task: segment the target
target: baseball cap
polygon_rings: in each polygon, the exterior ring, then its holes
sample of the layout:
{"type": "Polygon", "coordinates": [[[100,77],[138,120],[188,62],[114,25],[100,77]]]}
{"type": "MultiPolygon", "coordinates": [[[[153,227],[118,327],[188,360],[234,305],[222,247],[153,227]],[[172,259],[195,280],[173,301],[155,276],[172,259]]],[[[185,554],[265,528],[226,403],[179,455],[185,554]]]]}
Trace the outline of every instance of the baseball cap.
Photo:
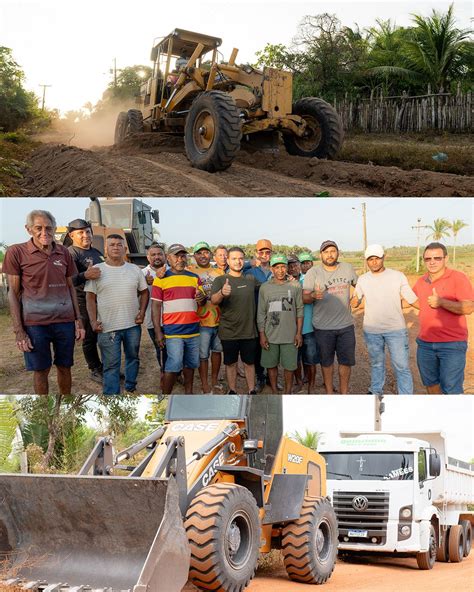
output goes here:
{"type": "Polygon", "coordinates": [[[256,245],[256,249],[257,251],[263,249],[268,249],[272,250],[272,242],[267,239],[261,239],[257,241],[256,245]]]}
{"type": "Polygon", "coordinates": [[[201,241],[195,244],[193,248],[193,254],[197,252],[202,249],[206,249],[210,251],[211,251],[211,249],[208,243],[204,241],[201,241]]]}
{"type": "Polygon", "coordinates": [[[384,257],[384,250],[382,246],[377,244],[373,244],[368,246],[365,251],[365,259],[367,259],[374,256],[380,258],[384,257]]]}
{"type": "Polygon", "coordinates": [[[295,255],[290,255],[288,258],[288,263],[298,263],[299,261],[295,255]]]}
{"type": "Polygon", "coordinates": [[[339,252],[339,250],[337,245],[334,241],[328,240],[327,240],[323,242],[320,247],[320,252],[322,252],[327,248],[331,246],[335,247],[339,252]]]}
{"type": "Polygon", "coordinates": [[[307,261],[314,261],[314,259],[310,252],[303,252],[299,254],[298,259],[301,263],[307,261]]]}
{"type": "Polygon", "coordinates": [[[186,252],[184,253],[188,254],[188,252],[184,245],[178,243],[174,243],[176,244],[173,244],[168,247],[167,254],[171,254],[175,255],[181,252],[186,252]]]}
{"type": "Polygon", "coordinates": [[[86,228],[91,228],[91,224],[85,220],[83,219],[74,219],[73,221],[69,222],[68,227],[68,232],[71,232],[75,230],[78,230],[86,228]]]}
{"type": "Polygon", "coordinates": [[[276,254],[271,257],[270,262],[270,266],[273,266],[279,264],[283,264],[287,265],[288,264],[288,260],[286,256],[282,254],[276,254]]]}

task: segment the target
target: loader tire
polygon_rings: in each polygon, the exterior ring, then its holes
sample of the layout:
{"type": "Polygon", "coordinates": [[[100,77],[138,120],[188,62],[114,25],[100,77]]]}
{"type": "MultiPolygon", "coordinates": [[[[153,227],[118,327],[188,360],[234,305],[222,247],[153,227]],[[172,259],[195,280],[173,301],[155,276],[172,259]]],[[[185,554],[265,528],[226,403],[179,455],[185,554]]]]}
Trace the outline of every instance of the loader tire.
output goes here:
{"type": "Polygon", "coordinates": [[[436,561],[441,562],[449,562],[449,529],[440,533],[440,541],[437,550],[436,561]]]}
{"type": "Polygon", "coordinates": [[[141,110],[131,109],[126,112],[120,112],[116,123],[114,143],[118,144],[134,133],[140,133],[144,132],[143,117],[141,110]]]}
{"type": "Polygon", "coordinates": [[[463,558],[464,550],[464,533],[462,525],[457,525],[451,526],[449,536],[449,558],[452,563],[461,562],[463,558]]]}
{"type": "Polygon", "coordinates": [[[242,592],[255,574],[260,544],[260,526],[259,511],[254,497],[247,488],[231,483],[220,483],[205,487],[193,499],[187,511],[185,525],[191,550],[189,579],[198,589],[220,592],[242,592]]]}
{"type": "Polygon", "coordinates": [[[437,543],[436,532],[433,524],[430,524],[429,547],[427,551],[417,553],[416,557],[418,568],[421,570],[431,570],[435,564],[437,553],[437,543]]]}
{"type": "Polygon", "coordinates": [[[320,98],[302,98],[293,105],[292,114],[299,115],[306,121],[307,127],[306,136],[300,137],[287,133],[282,135],[287,152],[291,155],[332,159],[336,156],[342,146],[343,136],[343,129],[341,120],[333,107],[320,98]]]}
{"type": "Polygon", "coordinates": [[[229,95],[220,91],[209,91],[201,94],[194,100],[186,120],[184,138],[186,154],[193,167],[213,173],[224,170],[230,167],[240,147],[242,133],[239,112],[234,99],[229,95]]]}
{"type": "Polygon", "coordinates": [[[303,503],[300,518],[287,524],[284,528],[282,534],[282,551],[285,568],[290,579],[300,582],[312,584],[323,584],[328,580],[334,569],[337,554],[338,538],[337,520],[333,509],[329,501],[325,498],[306,496],[303,503]]]}
{"type": "Polygon", "coordinates": [[[470,553],[472,545],[472,526],[470,520],[461,520],[460,524],[461,524],[463,528],[464,540],[464,547],[463,556],[468,557],[470,553]]]}

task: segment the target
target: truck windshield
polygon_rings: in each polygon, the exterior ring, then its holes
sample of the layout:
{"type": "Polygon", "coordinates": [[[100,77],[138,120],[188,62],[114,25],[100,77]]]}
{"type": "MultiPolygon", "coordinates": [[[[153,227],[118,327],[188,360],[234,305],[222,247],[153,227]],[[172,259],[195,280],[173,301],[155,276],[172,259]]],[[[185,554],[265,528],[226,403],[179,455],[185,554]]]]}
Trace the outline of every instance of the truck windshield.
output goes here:
{"type": "Polygon", "coordinates": [[[243,417],[245,398],[238,395],[227,395],[223,397],[208,395],[178,395],[170,398],[167,413],[167,419],[171,421],[177,420],[208,419],[239,419],[243,417]]]}
{"type": "Polygon", "coordinates": [[[327,468],[327,478],[339,480],[413,480],[414,476],[414,454],[411,452],[404,453],[398,452],[367,452],[342,453],[334,453],[324,452],[320,453],[325,457],[327,468]]]}
{"type": "Polygon", "coordinates": [[[101,211],[103,224],[108,227],[128,229],[132,228],[132,222],[131,217],[132,209],[130,203],[124,203],[112,202],[114,203],[101,202],[101,211]]]}

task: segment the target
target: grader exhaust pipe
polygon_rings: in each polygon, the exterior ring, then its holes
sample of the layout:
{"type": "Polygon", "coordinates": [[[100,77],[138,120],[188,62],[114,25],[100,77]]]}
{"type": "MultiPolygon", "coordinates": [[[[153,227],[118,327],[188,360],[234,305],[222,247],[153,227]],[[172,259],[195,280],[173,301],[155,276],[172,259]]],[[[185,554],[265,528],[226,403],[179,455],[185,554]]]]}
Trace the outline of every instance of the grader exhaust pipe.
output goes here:
{"type": "Polygon", "coordinates": [[[141,478],[47,475],[7,475],[0,475],[0,562],[8,566],[8,577],[24,582],[43,582],[70,587],[83,586],[140,592],[179,592],[188,580],[190,552],[179,504],[178,488],[173,476],[166,480],[141,478]]]}

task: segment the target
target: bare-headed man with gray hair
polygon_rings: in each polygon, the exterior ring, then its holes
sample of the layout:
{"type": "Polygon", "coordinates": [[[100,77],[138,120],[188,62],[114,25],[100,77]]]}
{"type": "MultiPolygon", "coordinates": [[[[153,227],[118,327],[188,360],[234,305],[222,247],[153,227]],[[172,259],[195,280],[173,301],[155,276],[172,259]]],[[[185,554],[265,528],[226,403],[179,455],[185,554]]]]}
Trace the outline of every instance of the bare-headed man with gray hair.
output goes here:
{"type": "Polygon", "coordinates": [[[58,385],[60,394],[71,394],[71,371],[75,341],[84,339],[84,331],[72,276],[77,275],[77,269],[67,248],[55,242],[56,221],[50,212],[43,210],[34,210],[28,214],[25,227],[31,239],[24,243],[16,244],[8,248],[3,265],[3,271],[7,276],[9,288],[9,301],[17,347],[24,355],[26,369],[33,372],[35,394],[49,394],[48,378],[52,365],[56,364],[58,385]]]}

